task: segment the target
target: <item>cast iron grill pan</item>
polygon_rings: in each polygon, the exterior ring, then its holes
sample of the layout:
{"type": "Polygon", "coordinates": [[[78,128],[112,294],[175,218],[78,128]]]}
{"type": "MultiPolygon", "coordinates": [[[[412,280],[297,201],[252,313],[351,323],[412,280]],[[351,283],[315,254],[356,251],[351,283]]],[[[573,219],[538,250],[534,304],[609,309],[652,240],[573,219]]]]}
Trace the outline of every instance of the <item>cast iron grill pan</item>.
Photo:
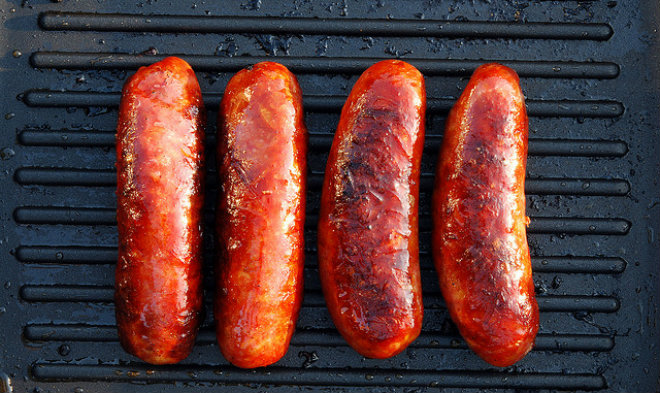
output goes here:
{"type": "Polygon", "coordinates": [[[9,2],[2,0],[4,33],[2,65],[4,122],[1,138],[3,186],[1,257],[6,278],[0,295],[1,365],[6,391],[293,391],[475,391],[654,391],[658,389],[657,303],[658,220],[658,62],[648,55],[658,43],[646,18],[658,14],[657,5],[609,1],[584,3],[571,1],[502,4],[450,2],[392,1],[354,2],[254,1],[211,4],[190,2],[9,2]],[[389,360],[367,360],[353,351],[337,333],[326,310],[317,273],[316,226],[324,168],[341,107],[358,75],[377,60],[398,57],[416,66],[425,75],[429,100],[420,202],[420,244],[425,313],[422,334],[405,352],[389,360]],[[310,144],[306,236],[305,295],[297,329],[286,357],[272,367],[244,371],[228,364],[218,351],[212,326],[213,223],[216,188],[214,155],[217,108],[227,81],[239,69],[267,59],[280,62],[295,72],[302,86],[310,144]],[[184,58],[196,70],[208,109],[205,320],[192,355],[180,364],[161,367],[148,365],[126,354],[118,344],[112,299],[117,239],[115,213],[114,129],[122,84],[133,71],[172,54],[184,58]],[[526,97],[531,126],[526,184],[529,239],[541,318],[540,329],[533,351],[517,365],[502,370],[487,365],[468,349],[447,314],[430,256],[430,193],[446,115],[476,66],[495,60],[518,70],[526,97]]]}

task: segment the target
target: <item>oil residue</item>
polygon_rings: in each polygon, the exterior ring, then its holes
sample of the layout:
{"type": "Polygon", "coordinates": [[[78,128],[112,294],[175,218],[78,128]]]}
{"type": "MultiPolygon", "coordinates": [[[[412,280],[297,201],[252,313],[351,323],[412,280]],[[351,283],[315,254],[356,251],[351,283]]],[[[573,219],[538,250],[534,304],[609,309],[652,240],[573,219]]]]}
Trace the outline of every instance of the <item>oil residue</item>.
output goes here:
{"type": "Polygon", "coordinates": [[[262,34],[254,35],[257,42],[260,47],[266,54],[274,56],[280,54],[289,55],[289,51],[292,43],[292,36],[278,36],[262,34]]]}
{"type": "Polygon", "coordinates": [[[216,47],[215,54],[217,56],[229,57],[233,57],[237,54],[238,50],[238,46],[235,42],[234,36],[229,36],[222,42],[216,47]]]}
{"type": "Polygon", "coordinates": [[[328,44],[330,40],[330,36],[326,36],[321,38],[317,41],[316,50],[315,52],[316,56],[326,56],[326,55],[328,48],[328,44]]]}
{"type": "Polygon", "coordinates": [[[253,11],[257,11],[261,8],[262,2],[262,0],[249,0],[246,2],[241,4],[241,9],[253,11]]]}
{"type": "Polygon", "coordinates": [[[299,358],[303,358],[305,359],[302,365],[303,368],[309,368],[313,365],[312,364],[319,360],[318,354],[314,351],[310,352],[305,351],[301,351],[297,354],[299,358]]]}

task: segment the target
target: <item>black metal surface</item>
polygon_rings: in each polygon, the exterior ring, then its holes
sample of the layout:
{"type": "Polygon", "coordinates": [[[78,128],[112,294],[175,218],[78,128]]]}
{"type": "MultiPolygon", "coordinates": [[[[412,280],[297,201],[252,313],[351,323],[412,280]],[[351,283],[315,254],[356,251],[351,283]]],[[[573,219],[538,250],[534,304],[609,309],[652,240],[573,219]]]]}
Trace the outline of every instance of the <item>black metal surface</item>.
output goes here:
{"type": "MultiPolygon", "coordinates": [[[[608,392],[651,392],[660,390],[659,296],[660,166],[660,47],[658,43],[659,5],[656,1],[439,2],[378,0],[306,1],[245,0],[241,2],[0,0],[0,84],[1,88],[0,173],[3,188],[0,215],[0,391],[34,392],[287,391],[295,390],[330,391],[529,391],[600,390],[608,392]],[[206,319],[193,354],[178,366],[152,367],[124,353],[118,343],[111,299],[117,238],[114,214],[114,131],[119,93],[126,77],[137,68],[171,54],[182,56],[196,69],[209,111],[208,153],[213,160],[216,109],[226,82],[237,69],[265,59],[279,60],[297,74],[303,90],[310,138],[310,165],[304,305],[290,349],[277,365],[254,371],[236,370],[222,358],[211,331],[211,285],[207,285],[206,319]],[[389,360],[365,360],[349,348],[334,329],[321,296],[316,257],[315,229],[324,165],[341,105],[359,74],[376,60],[400,56],[415,65],[426,75],[429,103],[420,213],[422,270],[425,312],[423,334],[402,354],[389,360]],[[542,322],[534,350],[516,366],[505,369],[492,368],[470,352],[447,316],[430,258],[429,193],[446,114],[476,66],[486,61],[499,61],[518,70],[528,101],[531,134],[527,179],[529,236],[542,322]]],[[[210,162],[208,220],[213,218],[214,164],[210,162]]],[[[210,247],[207,254],[208,279],[212,262],[210,247]]]]}

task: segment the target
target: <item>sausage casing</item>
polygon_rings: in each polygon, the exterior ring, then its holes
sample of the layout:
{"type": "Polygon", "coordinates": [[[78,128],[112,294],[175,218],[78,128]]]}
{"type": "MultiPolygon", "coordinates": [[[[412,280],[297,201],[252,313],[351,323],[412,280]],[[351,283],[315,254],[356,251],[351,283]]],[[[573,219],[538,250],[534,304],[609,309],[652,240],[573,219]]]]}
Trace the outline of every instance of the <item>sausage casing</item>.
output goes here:
{"type": "Polygon", "coordinates": [[[437,167],[436,182],[433,198],[433,254],[442,292],[451,316],[468,345],[483,359],[495,366],[508,366],[520,360],[532,347],[538,328],[539,315],[534,290],[529,251],[527,242],[524,186],[528,136],[528,122],[523,95],[517,74],[513,70],[498,64],[486,64],[476,70],[464,91],[447,118],[444,138],[437,167]]]}
{"type": "Polygon", "coordinates": [[[203,143],[205,114],[199,85],[193,71],[185,61],[174,57],[169,57],[148,67],[141,68],[125,83],[121,100],[117,133],[117,214],[119,245],[115,295],[116,313],[120,342],[126,351],[152,364],[171,364],[183,360],[191,352],[200,321],[202,302],[202,283],[201,274],[202,256],[203,156],[203,143]]]}
{"type": "Polygon", "coordinates": [[[266,366],[279,360],[286,352],[294,330],[302,299],[303,285],[304,241],[303,237],[305,207],[307,132],[304,124],[301,91],[295,76],[284,66],[271,62],[263,62],[238,72],[228,83],[220,106],[218,148],[219,201],[217,207],[218,262],[216,268],[216,299],[214,308],[217,340],[224,357],[235,365],[244,368],[266,366]]]}
{"type": "Polygon", "coordinates": [[[420,168],[423,145],[426,101],[424,79],[417,69],[401,60],[387,60],[375,64],[362,74],[353,88],[343,108],[327,163],[323,187],[318,232],[319,266],[323,290],[329,311],[338,330],[352,347],[362,355],[373,358],[386,358],[400,353],[419,335],[423,316],[419,262],[418,229],[418,207],[420,168]]]}

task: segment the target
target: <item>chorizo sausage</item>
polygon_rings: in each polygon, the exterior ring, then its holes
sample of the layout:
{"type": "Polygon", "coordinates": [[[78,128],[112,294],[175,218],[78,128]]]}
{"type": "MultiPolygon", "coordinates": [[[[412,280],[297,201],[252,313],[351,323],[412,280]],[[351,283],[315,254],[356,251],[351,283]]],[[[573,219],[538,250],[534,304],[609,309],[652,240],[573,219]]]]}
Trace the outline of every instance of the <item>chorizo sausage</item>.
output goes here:
{"type": "Polygon", "coordinates": [[[117,214],[119,245],[115,295],[116,313],[120,341],[125,350],[145,361],[154,364],[171,364],[183,360],[191,352],[198,329],[202,304],[202,237],[203,175],[204,170],[203,145],[205,114],[199,85],[192,68],[184,61],[173,56],[147,67],[140,68],[125,84],[121,99],[117,132],[117,214]]]}
{"type": "Polygon", "coordinates": [[[228,83],[220,106],[219,117],[218,154],[219,198],[217,213],[218,258],[216,268],[216,294],[214,310],[218,343],[225,358],[236,366],[247,368],[266,366],[279,360],[286,352],[295,327],[303,295],[304,232],[306,177],[307,132],[304,123],[301,91],[296,78],[285,66],[271,62],[263,62],[238,72],[228,83]]]}
{"type": "Polygon", "coordinates": [[[323,290],[330,314],[339,332],[358,353],[371,358],[387,358],[402,352],[420,333],[423,313],[422,307],[418,236],[418,208],[420,167],[423,145],[426,100],[424,80],[420,72],[408,63],[396,60],[387,60],[375,64],[365,71],[356,82],[343,108],[327,163],[323,187],[318,229],[319,266],[323,290]]]}
{"type": "Polygon", "coordinates": [[[468,345],[481,357],[492,365],[504,367],[516,363],[531,349],[538,329],[539,314],[534,292],[529,251],[526,236],[526,225],[524,185],[527,152],[528,122],[524,100],[517,75],[513,70],[498,64],[487,64],[477,68],[464,91],[447,118],[444,138],[438,163],[433,201],[433,254],[442,292],[451,316],[468,345]]]}

